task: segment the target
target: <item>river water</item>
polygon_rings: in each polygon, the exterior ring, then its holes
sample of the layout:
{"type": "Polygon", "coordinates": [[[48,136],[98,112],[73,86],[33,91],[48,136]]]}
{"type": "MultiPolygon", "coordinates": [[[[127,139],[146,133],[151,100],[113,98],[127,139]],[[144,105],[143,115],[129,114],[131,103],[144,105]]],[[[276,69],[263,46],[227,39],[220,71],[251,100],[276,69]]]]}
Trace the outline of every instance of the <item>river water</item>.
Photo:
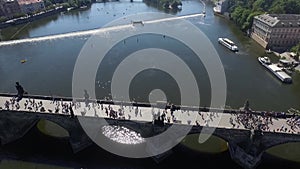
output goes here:
{"type": "MultiPolygon", "coordinates": [[[[227,81],[227,96],[226,105],[236,108],[243,106],[245,100],[249,100],[252,108],[257,110],[284,111],[292,107],[300,109],[300,75],[293,74],[293,84],[287,85],[281,83],[258,63],[257,57],[264,55],[264,50],[255,42],[247,37],[234,26],[230,21],[213,15],[212,4],[207,3],[206,18],[189,19],[192,23],[205,33],[217,51],[224,67],[227,81]],[[237,53],[233,53],[217,43],[217,37],[227,37],[234,41],[241,50],[237,53]]],[[[71,96],[72,92],[72,75],[75,63],[81,49],[87,40],[89,36],[74,36],[55,39],[0,46],[0,92],[15,92],[14,82],[18,80],[29,94],[48,95],[71,96]],[[24,58],[26,63],[20,63],[24,58]]],[[[142,2],[120,1],[122,2],[96,3],[88,9],[67,12],[52,16],[27,24],[8,28],[1,30],[0,35],[1,40],[20,39],[72,32],[99,28],[115,19],[142,12],[164,12],[142,2]]],[[[169,49],[175,52],[185,51],[184,46],[170,37],[164,38],[157,35],[148,34],[139,37],[139,45],[135,37],[127,38],[125,43],[120,43],[115,46],[104,61],[105,65],[101,67],[102,75],[98,72],[95,82],[97,97],[101,98],[110,96],[110,83],[112,74],[119,61],[132,51],[143,48],[158,47],[169,49]],[[150,44],[142,42],[155,42],[150,44]]],[[[175,103],[179,102],[178,87],[173,79],[166,73],[153,69],[138,74],[133,80],[130,89],[130,98],[140,101],[147,101],[149,93],[154,89],[160,88],[166,93],[168,100],[175,103]]],[[[94,151],[92,148],[81,153],[80,157],[75,156],[65,162],[58,162],[60,166],[88,166],[98,168],[121,168],[157,168],[152,159],[139,162],[132,160],[120,159],[109,155],[109,160],[99,164],[95,156],[91,161],[91,165],[85,164],[90,162],[85,156],[94,151]],[[118,160],[127,165],[114,164],[114,160],[118,160]],[[77,163],[77,157],[83,163],[77,163]]],[[[183,155],[173,155],[162,164],[160,168],[165,168],[173,164],[180,165],[177,159],[181,159],[185,162],[194,164],[195,168],[200,168],[201,164],[192,163],[200,157],[202,158],[201,162],[207,166],[212,162],[206,162],[211,158],[231,168],[237,168],[236,164],[230,161],[230,154],[227,152],[213,157],[199,154],[187,156],[183,155]]],[[[207,74],[202,64],[188,56],[185,61],[191,68],[196,78],[201,96],[201,106],[208,106],[210,102],[210,87],[207,74]]],[[[30,137],[46,141],[50,146],[47,151],[53,153],[52,148],[61,144],[66,145],[65,141],[56,141],[31,133],[28,139],[16,145],[20,149],[10,148],[17,151],[30,151],[23,145],[38,145],[37,141],[31,144],[30,137]]],[[[203,5],[198,1],[183,1],[183,7],[181,11],[171,13],[178,16],[203,12],[203,5]]],[[[265,161],[261,168],[269,168],[278,166],[279,162],[273,164],[272,158],[265,161]]],[[[59,146],[62,151],[62,156],[70,153],[70,149],[59,146]]],[[[180,151],[175,154],[181,154],[186,151],[191,154],[190,150],[183,150],[177,147],[174,151],[180,151]]],[[[211,164],[211,168],[216,168],[216,164],[211,164]]],[[[52,156],[53,160],[57,162],[57,157],[52,156]]],[[[187,55],[193,55],[187,51],[187,55]]],[[[274,56],[271,60],[277,60],[274,56]]],[[[33,151],[31,155],[38,152],[33,151]]],[[[24,158],[29,155],[25,153],[24,158]]]]}
{"type": "MultiPolygon", "coordinates": [[[[203,18],[191,19],[190,21],[204,32],[214,46],[218,53],[222,62],[225,71],[227,82],[227,100],[226,104],[234,108],[240,108],[248,98],[252,108],[258,110],[264,110],[285,111],[291,107],[299,108],[300,94],[300,79],[299,75],[293,75],[294,84],[290,85],[283,84],[258,64],[257,57],[264,55],[264,50],[252,40],[247,37],[241,32],[229,21],[213,15],[212,10],[212,4],[207,4],[207,16],[203,18]],[[217,37],[227,37],[233,40],[239,46],[240,50],[237,54],[233,53],[217,43],[217,37]]],[[[32,94],[53,95],[71,96],[72,73],[76,59],[83,45],[86,41],[88,37],[82,36],[77,37],[53,39],[39,42],[23,43],[0,47],[0,92],[15,92],[14,81],[20,81],[27,91],[32,94]],[[24,59],[28,61],[24,65],[19,62],[24,59]]],[[[1,38],[5,40],[34,37],[78,31],[98,28],[117,18],[124,17],[127,15],[143,12],[162,12],[156,8],[149,6],[142,2],[135,2],[133,3],[120,1],[122,2],[100,3],[93,4],[91,8],[86,10],[66,12],[27,24],[8,28],[1,31],[1,38]]],[[[131,98],[141,101],[147,101],[149,92],[154,89],[160,87],[167,94],[168,100],[175,103],[179,103],[177,86],[173,83],[172,79],[167,77],[168,75],[151,70],[136,77],[132,83],[142,87],[132,87],[131,98]]],[[[187,61],[194,73],[200,89],[201,101],[201,106],[208,106],[210,102],[210,85],[203,65],[195,60],[189,59],[187,61]]],[[[140,36],[141,41],[155,41],[155,43],[149,44],[149,47],[160,46],[174,50],[173,52],[184,50],[182,46],[175,46],[170,38],[168,42],[161,40],[164,38],[148,35],[140,36]]],[[[185,1],[182,10],[177,12],[176,15],[184,15],[202,12],[203,8],[202,2],[194,1],[185,1]]],[[[96,81],[102,80],[96,86],[96,91],[99,99],[110,95],[110,88],[109,79],[105,74],[103,79],[96,79],[96,81]]],[[[121,43],[111,55],[118,53],[121,59],[125,55],[120,55],[120,51],[127,53],[138,48],[146,48],[145,44],[140,43],[137,45],[129,39],[126,44],[128,49],[124,49],[121,43]]],[[[114,65],[106,64],[105,70],[107,74],[112,74],[114,65]]],[[[113,59],[107,59],[108,63],[113,59]]],[[[112,55],[110,58],[116,59],[112,55]]]]}

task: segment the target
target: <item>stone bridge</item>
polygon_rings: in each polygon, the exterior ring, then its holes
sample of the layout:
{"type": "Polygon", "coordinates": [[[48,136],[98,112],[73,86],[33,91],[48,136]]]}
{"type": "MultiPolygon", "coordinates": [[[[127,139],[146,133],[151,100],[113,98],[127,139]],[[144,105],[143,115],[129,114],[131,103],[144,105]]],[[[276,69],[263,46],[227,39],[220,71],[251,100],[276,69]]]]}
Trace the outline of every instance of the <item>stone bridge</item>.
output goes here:
{"type": "MultiPolygon", "coordinates": [[[[31,112],[12,111],[2,110],[0,113],[0,134],[1,144],[4,145],[6,144],[22,138],[30,129],[36,125],[40,119],[47,120],[55,123],[67,130],[69,134],[69,141],[74,153],[80,151],[94,143],[87,135],[82,128],[77,118],[71,118],[67,115],[50,114],[31,112]]],[[[265,132],[262,134],[258,132],[251,138],[251,134],[250,130],[236,129],[216,128],[213,134],[214,135],[227,141],[232,159],[245,168],[253,168],[257,166],[261,159],[262,154],[270,147],[290,142],[300,142],[300,135],[296,134],[265,132]]],[[[141,136],[145,137],[158,134],[168,129],[172,125],[168,124],[162,126],[157,126],[151,122],[143,123],[136,121],[122,120],[106,119],[109,125],[114,125],[123,126],[133,130],[141,134],[141,136]]],[[[205,133],[202,126],[193,126],[189,133],[190,134],[205,133]]],[[[175,125],[181,125],[185,127],[183,124],[172,124],[175,125]]],[[[87,118],[94,118],[92,117],[84,117],[87,118]]]]}
{"type": "MultiPolygon", "coordinates": [[[[229,149],[232,159],[245,168],[255,168],[259,163],[264,152],[271,147],[282,144],[292,142],[300,142],[299,128],[293,129],[297,131],[278,130],[278,128],[287,128],[287,121],[295,117],[290,116],[274,119],[271,128],[265,131],[256,129],[250,130],[243,126],[239,127],[231,126],[230,120],[234,115],[229,111],[231,113],[225,113],[216,127],[207,120],[212,118],[211,112],[206,112],[183,110],[177,109],[172,114],[179,118],[161,121],[154,118],[153,111],[158,112],[166,109],[146,107],[138,107],[138,104],[133,106],[115,105],[104,104],[100,102],[97,108],[97,102],[89,102],[92,108],[87,108],[88,106],[84,106],[84,102],[75,103],[74,108],[75,117],[71,117],[69,113],[64,111],[62,105],[68,105],[72,103],[70,99],[61,100],[60,99],[42,98],[35,97],[35,102],[32,98],[23,98],[19,103],[20,108],[17,109],[15,103],[11,103],[7,106],[7,102],[12,102],[12,96],[4,96],[0,98],[0,106],[4,104],[4,107],[0,107],[0,139],[2,146],[21,138],[33,127],[41,120],[47,120],[55,123],[68,131],[69,137],[69,141],[74,153],[78,152],[93,144],[92,139],[87,135],[79,120],[88,120],[88,122],[94,123],[101,127],[106,125],[123,126],[139,133],[144,139],[162,133],[174,125],[180,128],[190,127],[189,134],[210,133],[212,128],[216,130],[212,134],[227,141],[229,149]],[[116,110],[125,111],[117,118],[112,118],[104,112],[108,108],[116,110]],[[34,101],[33,105],[41,101],[43,101],[43,105],[39,107],[28,109],[29,105],[22,108],[21,104],[30,104],[34,101]],[[55,113],[51,110],[53,106],[57,108],[60,107],[59,111],[55,113]],[[99,123],[99,120],[105,120],[108,124],[99,123]],[[197,115],[191,118],[193,112],[197,115]],[[40,110],[43,106],[43,111],[40,110]]],[[[166,117],[171,117],[170,112],[166,110],[166,117]]],[[[246,113],[244,112],[235,112],[238,113],[246,113]]],[[[183,107],[181,109],[188,109],[183,107]]]]}

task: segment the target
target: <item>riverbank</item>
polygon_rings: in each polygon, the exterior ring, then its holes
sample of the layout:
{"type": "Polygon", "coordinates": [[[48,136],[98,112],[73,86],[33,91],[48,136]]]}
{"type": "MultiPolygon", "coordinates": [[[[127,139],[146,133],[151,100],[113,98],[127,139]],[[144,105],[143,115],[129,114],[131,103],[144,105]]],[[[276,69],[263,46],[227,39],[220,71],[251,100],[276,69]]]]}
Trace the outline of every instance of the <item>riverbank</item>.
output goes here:
{"type": "Polygon", "coordinates": [[[52,9],[35,14],[31,16],[29,16],[17,18],[11,20],[5,21],[7,22],[0,23],[0,29],[6,28],[8,27],[17,25],[22,24],[44,18],[45,17],[53,15],[67,10],[67,9],[62,6],[58,7],[54,8],[56,9],[52,9]]]}
{"type": "MultiPolygon", "coordinates": [[[[286,65],[282,65],[282,63],[278,63],[280,67],[282,67],[283,70],[290,75],[294,72],[299,72],[300,74],[300,70],[299,59],[295,59],[297,54],[294,54],[295,56],[291,56],[292,54],[293,53],[289,52],[279,53],[275,51],[267,51],[266,49],[266,55],[272,53],[278,57],[282,62],[286,62],[286,65]]],[[[234,18],[232,18],[229,16],[233,13],[224,12],[226,13],[222,14],[215,9],[217,7],[214,7],[214,11],[214,15],[227,19],[228,21],[234,23],[234,26],[235,24],[237,28],[241,29],[241,31],[245,32],[245,35],[252,38],[254,40],[259,44],[265,44],[261,46],[266,47],[265,45],[266,45],[259,37],[252,35],[250,29],[247,29],[247,31],[243,30],[235,20],[234,22],[234,18]],[[258,43],[259,42],[261,43],[258,43]]],[[[248,18],[252,21],[249,24],[252,25],[252,22],[253,18],[254,16],[260,14],[258,13],[254,14],[256,15],[251,16],[252,18],[248,18]]],[[[215,6],[219,5],[215,3],[215,6]]]]}
{"type": "Polygon", "coordinates": [[[24,24],[38,20],[63,12],[74,10],[84,10],[92,6],[90,5],[88,6],[84,5],[83,6],[75,7],[70,7],[68,8],[64,6],[60,6],[53,8],[55,9],[51,9],[44,11],[43,11],[39,13],[28,16],[20,17],[21,18],[16,18],[0,23],[0,29],[8,28],[9,27],[24,24]]]}

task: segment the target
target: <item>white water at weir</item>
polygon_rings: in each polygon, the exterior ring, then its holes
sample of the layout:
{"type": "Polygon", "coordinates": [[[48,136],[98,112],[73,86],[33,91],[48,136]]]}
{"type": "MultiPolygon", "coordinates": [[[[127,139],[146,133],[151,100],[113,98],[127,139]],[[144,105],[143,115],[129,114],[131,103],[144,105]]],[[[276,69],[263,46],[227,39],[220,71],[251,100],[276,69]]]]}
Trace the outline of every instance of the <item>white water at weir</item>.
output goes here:
{"type": "MultiPolygon", "coordinates": [[[[127,28],[132,28],[135,26],[131,23],[127,24],[108,27],[103,28],[95,29],[84,31],[73,32],[60,34],[45,36],[40,37],[30,38],[15,40],[6,41],[0,42],[0,46],[4,46],[13,45],[24,43],[29,43],[42,41],[58,39],[74,37],[83,36],[87,36],[92,35],[96,33],[106,32],[113,31],[121,30],[127,28]]],[[[192,15],[187,15],[174,17],[166,18],[151,20],[143,21],[142,24],[153,24],[163,22],[171,21],[175,20],[184,19],[201,16],[204,16],[204,14],[190,14],[192,15]]]]}

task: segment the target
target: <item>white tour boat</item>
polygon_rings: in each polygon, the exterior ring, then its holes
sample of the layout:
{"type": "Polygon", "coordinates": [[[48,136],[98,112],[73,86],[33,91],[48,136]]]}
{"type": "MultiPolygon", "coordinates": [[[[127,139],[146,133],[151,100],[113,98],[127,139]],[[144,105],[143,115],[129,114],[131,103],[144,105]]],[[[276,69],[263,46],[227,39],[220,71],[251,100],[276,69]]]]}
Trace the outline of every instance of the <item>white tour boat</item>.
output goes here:
{"type": "Polygon", "coordinates": [[[237,52],[238,51],[238,47],[236,46],[234,42],[233,42],[227,38],[218,38],[218,42],[232,51],[237,52]]]}

